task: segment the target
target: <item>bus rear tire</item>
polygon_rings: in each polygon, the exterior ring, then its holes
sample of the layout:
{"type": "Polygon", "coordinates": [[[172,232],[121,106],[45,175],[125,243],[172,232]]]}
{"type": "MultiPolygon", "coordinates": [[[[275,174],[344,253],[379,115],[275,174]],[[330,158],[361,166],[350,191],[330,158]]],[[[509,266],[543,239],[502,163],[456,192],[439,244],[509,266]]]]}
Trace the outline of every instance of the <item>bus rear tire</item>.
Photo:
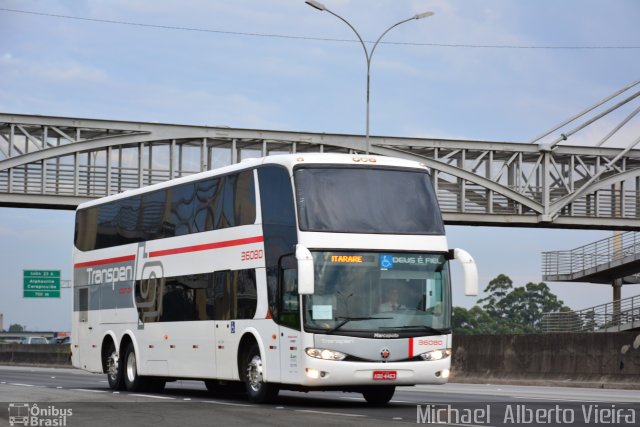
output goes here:
{"type": "Polygon", "coordinates": [[[395,386],[378,386],[374,387],[368,388],[362,391],[363,396],[369,405],[385,405],[389,403],[393,396],[395,392],[395,386]]]}
{"type": "Polygon", "coordinates": [[[165,378],[148,377],[140,376],[137,371],[137,364],[135,350],[132,342],[130,342],[125,352],[123,367],[123,376],[125,386],[127,391],[134,392],[146,391],[155,392],[163,392],[166,382],[165,378]]]}
{"type": "Polygon", "coordinates": [[[263,373],[263,363],[258,345],[254,341],[245,355],[243,367],[245,388],[249,401],[255,403],[268,403],[274,401],[279,393],[279,389],[276,385],[264,382],[263,373]]]}
{"type": "Polygon", "coordinates": [[[123,369],[123,364],[113,342],[111,342],[105,353],[106,360],[105,361],[106,371],[109,385],[112,390],[125,390],[124,374],[123,369]]]}

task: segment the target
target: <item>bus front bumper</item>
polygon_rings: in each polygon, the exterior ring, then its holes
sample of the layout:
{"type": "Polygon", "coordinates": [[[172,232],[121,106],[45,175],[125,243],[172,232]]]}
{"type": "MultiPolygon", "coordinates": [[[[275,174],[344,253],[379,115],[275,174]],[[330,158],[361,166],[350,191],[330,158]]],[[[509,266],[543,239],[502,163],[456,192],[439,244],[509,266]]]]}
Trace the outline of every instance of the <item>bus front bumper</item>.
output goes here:
{"type": "Polygon", "coordinates": [[[302,376],[302,385],[312,387],[338,386],[345,385],[392,385],[401,386],[423,384],[442,384],[447,383],[450,371],[450,358],[434,361],[390,362],[386,363],[374,362],[352,362],[324,360],[306,356],[302,376]]]}

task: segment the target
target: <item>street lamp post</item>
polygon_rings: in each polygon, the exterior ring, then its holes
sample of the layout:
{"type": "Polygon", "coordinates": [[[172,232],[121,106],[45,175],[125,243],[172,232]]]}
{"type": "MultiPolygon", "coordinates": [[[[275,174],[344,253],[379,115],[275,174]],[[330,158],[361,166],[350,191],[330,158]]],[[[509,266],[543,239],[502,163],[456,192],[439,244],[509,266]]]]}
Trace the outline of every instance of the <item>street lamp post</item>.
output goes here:
{"type": "Polygon", "coordinates": [[[386,29],[378,38],[369,52],[366,45],[362,38],[355,28],[344,18],[330,10],[323,4],[315,0],[306,0],[305,3],[314,8],[320,11],[325,11],[341,20],[351,28],[358,38],[363,48],[365,54],[367,65],[366,101],[366,132],[365,136],[366,144],[366,154],[369,154],[370,146],[369,138],[370,134],[369,130],[370,124],[370,76],[371,60],[374,52],[381,39],[392,29],[408,21],[422,19],[433,15],[435,13],[428,11],[423,13],[417,14],[410,18],[398,22],[386,29]]]}

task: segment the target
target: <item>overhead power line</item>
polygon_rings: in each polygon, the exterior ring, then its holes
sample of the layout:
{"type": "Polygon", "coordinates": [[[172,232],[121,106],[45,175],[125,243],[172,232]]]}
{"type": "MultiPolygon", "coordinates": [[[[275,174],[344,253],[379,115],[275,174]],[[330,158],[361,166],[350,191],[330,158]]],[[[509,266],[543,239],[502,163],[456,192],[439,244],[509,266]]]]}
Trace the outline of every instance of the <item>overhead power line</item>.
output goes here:
{"type": "MultiPolygon", "coordinates": [[[[345,39],[288,35],[278,34],[231,31],[168,25],[151,24],[145,23],[85,17],[39,12],[5,8],[0,8],[0,11],[64,19],[103,23],[169,30],[199,32],[243,36],[318,41],[338,42],[347,43],[359,43],[359,41],[354,39],[345,39]]],[[[468,44],[433,43],[381,41],[380,44],[395,45],[418,46],[453,48],[507,49],[530,49],[553,50],[611,50],[620,49],[624,50],[633,49],[640,49],[640,46],[552,46],[518,45],[468,44]]],[[[365,44],[374,42],[365,40],[365,44]]]]}

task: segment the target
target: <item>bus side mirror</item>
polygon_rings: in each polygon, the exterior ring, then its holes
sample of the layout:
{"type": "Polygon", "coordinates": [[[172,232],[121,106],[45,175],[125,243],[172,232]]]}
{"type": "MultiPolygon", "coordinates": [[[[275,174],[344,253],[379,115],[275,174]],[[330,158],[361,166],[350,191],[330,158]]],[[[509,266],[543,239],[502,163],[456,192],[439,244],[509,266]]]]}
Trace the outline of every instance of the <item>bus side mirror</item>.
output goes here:
{"type": "Polygon", "coordinates": [[[457,248],[452,250],[452,257],[461,263],[464,275],[464,280],[465,296],[478,296],[478,273],[477,266],[473,258],[469,253],[462,249],[457,248]]]}
{"type": "Polygon", "coordinates": [[[314,271],[313,258],[311,252],[305,247],[298,244],[296,247],[296,254],[295,254],[298,264],[298,294],[303,295],[312,295],[314,292],[314,271]]]}

